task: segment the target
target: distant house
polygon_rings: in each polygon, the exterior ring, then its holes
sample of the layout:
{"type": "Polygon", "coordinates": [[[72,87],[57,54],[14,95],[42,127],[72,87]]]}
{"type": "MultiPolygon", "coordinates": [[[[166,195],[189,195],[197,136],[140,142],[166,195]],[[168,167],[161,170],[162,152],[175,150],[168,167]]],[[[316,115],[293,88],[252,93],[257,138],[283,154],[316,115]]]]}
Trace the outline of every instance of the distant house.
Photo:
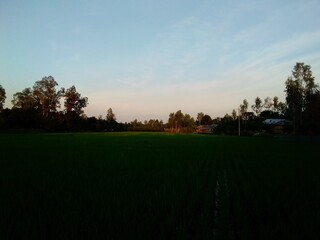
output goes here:
{"type": "Polygon", "coordinates": [[[276,119],[270,118],[265,120],[264,119],[263,124],[277,126],[283,126],[292,125],[292,122],[285,119],[276,119]]]}
{"type": "Polygon", "coordinates": [[[290,132],[292,129],[292,122],[288,120],[284,119],[276,119],[270,118],[268,119],[267,119],[262,122],[264,125],[264,129],[268,131],[269,133],[278,134],[282,134],[290,132]]]}
{"type": "Polygon", "coordinates": [[[211,125],[201,125],[196,128],[196,133],[212,133],[213,131],[213,126],[211,125]]]}

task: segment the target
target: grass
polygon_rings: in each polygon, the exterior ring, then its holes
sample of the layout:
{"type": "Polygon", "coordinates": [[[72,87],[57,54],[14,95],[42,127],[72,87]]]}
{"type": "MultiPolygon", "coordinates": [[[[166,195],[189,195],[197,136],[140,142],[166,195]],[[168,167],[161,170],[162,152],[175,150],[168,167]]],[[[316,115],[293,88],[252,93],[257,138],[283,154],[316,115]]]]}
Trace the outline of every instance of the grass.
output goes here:
{"type": "Polygon", "coordinates": [[[273,138],[222,137],[203,135],[181,135],[149,133],[104,133],[86,134],[0,134],[0,185],[1,189],[0,210],[0,232],[4,239],[24,238],[31,239],[38,237],[59,239],[84,238],[92,239],[102,236],[106,239],[272,239],[278,238],[295,239],[318,239],[320,224],[320,188],[319,142],[282,140],[273,138]]]}

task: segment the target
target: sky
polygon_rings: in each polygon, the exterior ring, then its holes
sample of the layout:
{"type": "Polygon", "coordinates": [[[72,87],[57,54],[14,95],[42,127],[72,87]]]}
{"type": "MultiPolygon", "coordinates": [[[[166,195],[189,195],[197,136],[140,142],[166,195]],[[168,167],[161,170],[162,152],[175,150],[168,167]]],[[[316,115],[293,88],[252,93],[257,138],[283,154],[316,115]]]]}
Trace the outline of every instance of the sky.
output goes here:
{"type": "Polygon", "coordinates": [[[179,110],[195,117],[199,111],[214,117],[222,117],[238,107],[246,98],[251,106],[257,96],[261,98],[278,96],[281,101],[285,101],[284,85],[296,62],[303,62],[311,66],[315,80],[319,85],[320,73],[320,0],[314,0],[135,0],[28,0],[0,0],[0,83],[5,89],[7,94],[6,107],[10,107],[13,94],[33,85],[45,76],[53,76],[60,87],[68,88],[75,85],[79,93],[89,99],[89,104],[84,110],[87,116],[105,116],[108,108],[112,108],[119,122],[129,122],[137,119],[142,121],[152,119],[167,121],[169,113],[179,110]]]}

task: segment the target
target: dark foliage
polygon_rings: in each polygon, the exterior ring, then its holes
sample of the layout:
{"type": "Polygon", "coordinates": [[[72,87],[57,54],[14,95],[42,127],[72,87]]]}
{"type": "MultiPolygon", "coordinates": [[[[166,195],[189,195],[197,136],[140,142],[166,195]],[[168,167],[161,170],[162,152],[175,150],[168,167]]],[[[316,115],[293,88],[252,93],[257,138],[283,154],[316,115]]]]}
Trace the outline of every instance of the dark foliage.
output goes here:
{"type": "Polygon", "coordinates": [[[147,121],[141,122],[136,119],[129,123],[117,123],[116,117],[111,108],[107,110],[106,119],[93,117],[87,117],[83,114],[83,110],[88,104],[88,99],[77,92],[76,87],[73,86],[66,90],[62,88],[59,90],[55,88],[59,85],[52,76],[42,78],[42,80],[35,82],[33,88],[26,88],[20,92],[14,93],[12,102],[14,108],[10,109],[3,109],[3,104],[6,97],[4,88],[0,85],[0,129],[38,129],[48,131],[105,131],[109,132],[118,131],[142,131],[159,132],[163,131],[178,132],[195,132],[196,126],[203,125],[212,125],[214,128],[214,133],[229,134],[237,134],[239,130],[239,124],[243,134],[251,135],[263,131],[272,132],[315,135],[320,133],[320,93],[319,86],[315,83],[310,66],[303,63],[296,63],[293,69],[292,74],[285,83],[286,103],[280,102],[277,96],[272,98],[266,97],[263,104],[261,98],[256,97],[255,102],[251,107],[254,112],[247,112],[249,104],[245,98],[238,108],[239,117],[234,109],[231,115],[226,114],[223,118],[212,119],[210,116],[201,112],[197,116],[196,121],[189,114],[185,114],[180,110],[170,113],[167,123],[154,119],[147,121]],[[281,127],[281,132],[273,126],[267,126],[261,123],[267,119],[281,119],[279,118],[287,119],[293,122],[293,126],[281,127]],[[64,98],[64,104],[65,110],[59,111],[61,97],[64,98]]]}

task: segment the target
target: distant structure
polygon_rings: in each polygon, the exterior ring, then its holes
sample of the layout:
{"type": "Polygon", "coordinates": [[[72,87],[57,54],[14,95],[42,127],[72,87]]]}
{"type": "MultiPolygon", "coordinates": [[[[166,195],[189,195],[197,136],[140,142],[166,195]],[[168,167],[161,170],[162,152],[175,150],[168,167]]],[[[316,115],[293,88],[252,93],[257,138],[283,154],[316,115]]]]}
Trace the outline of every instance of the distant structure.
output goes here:
{"type": "Polygon", "coordinates": [[[281,126],[292,125],[292,122],[288,120],[284,119],[277,119],[269,118],[271,119],[267,119],[263,121],[263,124],[277,126],[281,126]]]}
{"type": "Polygon", "coordinates": [[[267,119],[262,122],[264,125],[264,129],[268,131],[269,133],[274,134],[279,134],[290,133],[292,130],[293,122],[285,119],[276,119],[270,118],[268,119],[267,119]]]}
{"type": "Polygon", "coordinates": [[[201,125],[196,128],[196,133],[213,133],[213,130],[214,126],[212,125],[201,125]]]}

